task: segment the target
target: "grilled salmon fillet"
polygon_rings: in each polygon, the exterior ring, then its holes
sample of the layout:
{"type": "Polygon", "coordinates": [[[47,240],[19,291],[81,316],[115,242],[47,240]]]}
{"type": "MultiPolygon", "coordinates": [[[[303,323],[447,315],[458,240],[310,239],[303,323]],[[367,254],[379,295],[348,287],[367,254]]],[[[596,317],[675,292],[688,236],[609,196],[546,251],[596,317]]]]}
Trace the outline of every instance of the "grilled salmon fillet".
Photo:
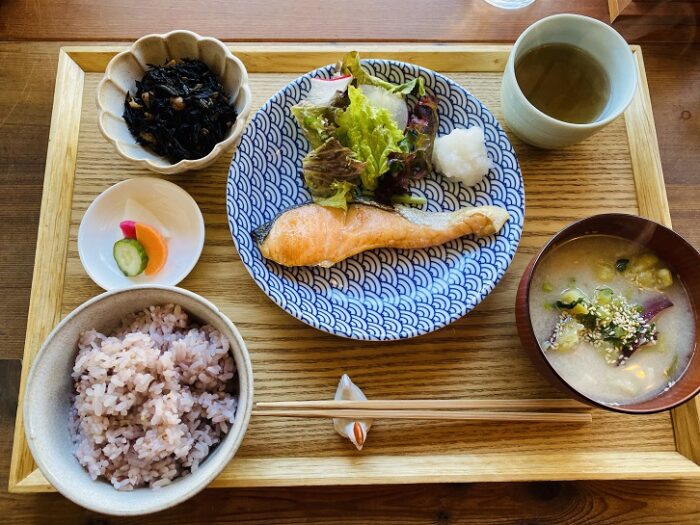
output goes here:
{"type": "Polygon", "coordinates": [[[325,207],[315,204],[308,204],[287,210],[253,233],[263,256],[285,266],[317,266],[328,267],[360,252],[377,248],[415,249],[439,245],[465,235],[487,236],[499,231],[510,216],[505,209],[495,206],[464,208],[451,212],[428,212],[405,206],[388,207],[372,204],[354,203],[349,205],[347,211],[337,208],[325,207]]]}

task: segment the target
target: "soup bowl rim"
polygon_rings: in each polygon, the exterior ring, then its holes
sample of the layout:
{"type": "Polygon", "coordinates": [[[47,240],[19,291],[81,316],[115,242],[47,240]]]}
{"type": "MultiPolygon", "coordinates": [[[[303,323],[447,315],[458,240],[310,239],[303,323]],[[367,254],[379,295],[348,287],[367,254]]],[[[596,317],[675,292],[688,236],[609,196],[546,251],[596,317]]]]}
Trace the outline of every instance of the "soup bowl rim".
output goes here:
{"type": "MultiPolygon", "coordinates": [[[[654,414],[675,408],[692,399],[700,392],[700,380],[687,395],[656,408],[636,408],[641,404],[646,403],[672,390],[698,357],[697,328],[696,322],[696,341],[685,372],[667,390],[663,390],[647,400],[635,403],[615,405],[598,401],[579,391],[555,369],[546,356],[534,331],[530,309],[530,292],[534,276],[542,260],[557,247],[568,241],[593,235],[605,235],[633,240],[618,234],[605,232],[592,232],[570,238],[572,231],[589,222],[611,219],[636,222],[664,230],[694,253],[696,258],[700,262],[700,252],[681,236],[671,229],[650,219],[631,214],[617,213],[604,213],[594,215],[572,222],[553,235],[531,259],[522,275],[516,294],[516,325],[521,345],[542,375],[560,390],[577,399],[595,407],[626,414],[654,414]]],[[[678,274],[686,290],[693,314],[696,314],[697,307],[687,289],[686,281],[678,274]]],[[[646,247],[647,243],[636,241],[646,247]]]]}

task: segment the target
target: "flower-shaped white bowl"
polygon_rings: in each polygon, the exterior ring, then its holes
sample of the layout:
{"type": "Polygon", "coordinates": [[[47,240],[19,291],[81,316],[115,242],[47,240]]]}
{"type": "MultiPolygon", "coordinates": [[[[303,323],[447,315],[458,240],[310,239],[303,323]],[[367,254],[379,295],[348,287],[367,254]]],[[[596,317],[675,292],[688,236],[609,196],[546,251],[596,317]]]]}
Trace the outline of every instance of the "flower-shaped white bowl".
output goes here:
{"type": "Polygon", "coordinates": [[[252,100],[246,68],[240,60],[232,54],[220,40],[201,36],[190,31],[178,30],[163,35],[155,34],[142,37],[127,50],[115,56],[108,64],[104,76],[97,89],[98,124],[101,132],[122,157],[140,166],[162,174],[173,174],[204,168],[209,165],[225,150],[235,143],[244,129],[252,100]],[[150,65],[161,65],[171,59],[179,60],[183,58],[198,59],[205,63],[218,77],[238,115],[226,138],[217,144],[207,156],[194,160],[184,159],[174,164],[137,143],[122,116],[127,93],[136,91],[136,82],[142,79],[150,65]]]}

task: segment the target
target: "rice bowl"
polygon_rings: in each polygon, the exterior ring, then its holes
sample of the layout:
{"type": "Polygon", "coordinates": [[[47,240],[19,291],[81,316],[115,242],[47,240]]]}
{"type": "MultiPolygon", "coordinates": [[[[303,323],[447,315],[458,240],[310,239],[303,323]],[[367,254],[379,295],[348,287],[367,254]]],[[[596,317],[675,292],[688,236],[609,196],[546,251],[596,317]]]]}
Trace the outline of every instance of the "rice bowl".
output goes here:
{"type": "MultiPolygon", "coordinates": [[[[34,360],[25,391],[24,426],[32,456],[48,481],[67,498],[91,510],[114,515],[139,515],[158,511],[181,502],[199,492],[217,476],[233,456],[240,445],[249,421],[252,404],[252,370],[245,345],[234,325],[209,302],[187,290],[172,287],[146,286],[105,293],[85,303],[69,314],[51,333],[34,360]],[[95,367],[90,355],[98,360],[106,358],[105,351],[123,350],[125,345],[137,354],[148,354],[147,348],[158,349],[139,366],[155,366],[158,371],[145,391],[160,382],[158,375],[170,376],[171,385],[176,391],[174,380],[180,383],[176,403],[165,403],[164,396],[156,393],[160,387],[141,398],[140,411],[146,410],[152,424],[166,432],[179,429],[185,431],[173,440],[144,439],[138,444],[143,449],[124,462],[116,434],[107,431],[105,425],[94,427],[94,436],[113,439],[110,447],[97,446],[110,459],[106,464],[104,456],[95,461],[89,474],[74,454],[81,449],[84,465],[91,466],[91,447],[70,424],[74,419],[75,380],[72,376],[75,366],[85,378],[87,389],[97,385],[100,371],[83,372],[95,367]],[[190,327],[185,317],[174,309],[164,312],[172,320],[158,326],[132,315],[151,305],[180,304],[197,326],[190,327]],[[187,423],[187,414],[196,411],[199,404],[199,418],[206,419],[211,430],[187,423]],[[165,362],[174,357],[171,367],[158,360],[166,355],[159,345],[169,345],[183,355],[165,357],[165,362]],[[116,490],[106,478],[118,470],[117,483],[122,490],[116,490]],[[224,339],[230,343],[231,362],[227,362],[224,339]],[[209,389],[219,401],[211,404],[212,397],[201,396],[209,389]],[[219,383],[212,382],[205,371],[213,366],[209,376],[219,376],[219,383]],[[208,353],[213,361],[199,362],[199,357],[208,353]],[[183,416],[183,423],[176,423],[172,415],[183,416]],[[189,401],[200,400],[193,403],[194,410],[188,410],[189,401]],[[234,367],[238,381],[231,382],[234,367]],[[97,334],[113,334],[118,337],[109,338],[97,334]],[[122,320],[130,314],[130,321],[125,324],[122,320]],[[84,352],[78,354],[78,342],[84,352]],[[136,461],[140,454],[144,463],[136,461]],[[159,333],[165,337],[157,342],[159,333]]],[[[100,402],[81,406],[93,424],[110,411],[123,411],[126,407],[120,397],[106,400],[101,393],[90,398],[100,402]]],[[[126,372],[115,369],[111,376],[130,376],[126,372]]],[[[144,436],[133,435],[132,443],[145,436],[149,429],[144,425],[144,436]]],[[[135,387],[138,381],[126,379],[125,386],[135,387]]]]}
{"type": "Polygon", "coordinates": [[[178,477],[194,471],[220,441],[234,422],[236,395],[231,392],[235,368],[229,349],[229,341],[210,325],[199,326],[191,323],[187,313],[178,305],[169,304],[162,306],[152,306],[126,317],[115,333],[109,337],[93,329],[81,334],[78,344],[79,351],[73,371],[75,389],[70,424],[76,446],[75,455],[94,480],[104,476],[116,489],[127,490],[146,484],[152,488],[164,487],[178,477]]]}

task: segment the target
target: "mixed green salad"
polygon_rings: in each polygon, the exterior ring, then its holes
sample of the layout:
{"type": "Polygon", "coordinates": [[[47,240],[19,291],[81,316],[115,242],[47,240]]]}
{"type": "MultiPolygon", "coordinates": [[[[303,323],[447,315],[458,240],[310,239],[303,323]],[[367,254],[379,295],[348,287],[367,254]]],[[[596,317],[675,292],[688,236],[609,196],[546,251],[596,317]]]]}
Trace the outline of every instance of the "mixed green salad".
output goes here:
{"type": "Polygon", "coordinates": [[[303,161],[303,178],[315,202],[322,205],[346,209],[349,202],[369,199],[384,204],[424,204],[426,199],[410,194],[409,183],[423,178],[432,171],[431,158],[438,127],[437,102],[433,96],[426,95],[423,78],[417,77],[401,85],[397,85],[369,74],[363,69],[358,52],[349,52],[335,67],[335,72],[331,79],[312,79],[307,99],[292,107],[292,112],[312,148],[303,161]],[[410,93],[419,98],[410,110],[405,99],[410,93]]]}

